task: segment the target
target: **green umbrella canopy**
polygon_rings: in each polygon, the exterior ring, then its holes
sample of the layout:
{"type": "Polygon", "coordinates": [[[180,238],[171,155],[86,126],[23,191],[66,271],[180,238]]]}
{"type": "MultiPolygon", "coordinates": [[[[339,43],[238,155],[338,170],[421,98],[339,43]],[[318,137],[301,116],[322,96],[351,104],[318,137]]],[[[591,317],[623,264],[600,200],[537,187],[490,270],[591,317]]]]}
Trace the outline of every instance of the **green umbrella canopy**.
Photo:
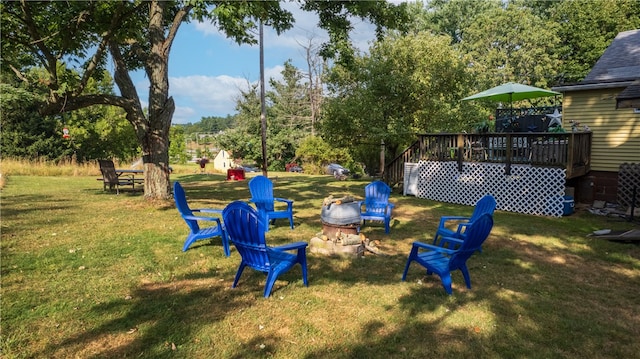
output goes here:
{"type": "Polygon", "coordinates": [[[535,98],[562,95],[558,92],[517,83],[508,82],[504,84],[494,87],[471,96],[462,99],[461,101],[481,99],[487,99],[495,101],[508,102],[517,101],[535,98]]]}

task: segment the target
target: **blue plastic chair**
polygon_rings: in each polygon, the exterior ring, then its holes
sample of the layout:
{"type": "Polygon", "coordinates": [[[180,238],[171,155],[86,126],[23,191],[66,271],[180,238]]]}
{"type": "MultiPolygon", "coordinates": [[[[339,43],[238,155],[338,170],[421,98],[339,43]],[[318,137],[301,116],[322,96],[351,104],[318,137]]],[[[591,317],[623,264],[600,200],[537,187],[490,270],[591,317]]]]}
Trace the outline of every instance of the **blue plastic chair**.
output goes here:
{"type": "Polygon", "coordinates": [[[433,240],[433,244],[443,246],[447,245],[447,243],[441,241],[439,244],[438,241],[445,237],[451,237],[464,240],[466,236],[466,232],[470,224],[479,218],[484,214],[488,214],[492,217],[496,207],[496,199],[491,195],[487,194],[478,201],[471,216],[470,217],[460,216],[445,216],[441,217],[439,225],[433,240]],[[454,230],[447,227],[447,222],[457,222],[457,228],[454,230]]]}
{"type": "Polygon", "coordinates": [[[490,233],[493,225],[493,220],[490,214],[483,214],[481,217],[470,224],[466,231],[467,235],[464,240],[445,237],[444,240],[457,243],[459,247],[456,249],[451,249],[420,242],[414,242],[402,276],[404,282],[410,265],[413,260],[426,268],[427,276],[435,273],[439,275],[443,286],[446,292],[450,295],[452,294],[452,285],[451,272],[458,270],[462,272],[467,288],[471,289],[471,282],[470,277],[466,263],[473,253],[479,249],[490,233]]]}
{"type": "Polygon", "coordinates": [[[260,215],[263,219],[265,224],[265,231],[269,232],[269,223],[274,224],[276,219],[283,218],[288,218],[292,230],[294,228],[293,217],[293,200],[274,197],[273,192],[273,184],[271,180],[264,176],[260,175],[253,178],[249,181],[249,187],[252,198],[251,197],[250,202],[254,203],[260,215]],[[276,211],[274,205],[275,201],[286,203],[288,209],[276,211]]]}
{"type": "Polygon", "coordinates": [[[235,201],[228,205],[223,211],[222,215],[226,230],[233,244],[236,248],[242,259],[234,280],[232,287],[235,288],[245,267],[249,267],[267,274],[264,297],[269,297],[275,282],[279,275],[287,271],[299,263],[302,268],[303,285],[308,286],[307,273],[306,248],[308,244],[304,242],[297,242],[276,247],[266,245],[264,223],[256,210],[246,203],[241,201],[235,201]],[[288,250],[296,250],[296,254],[289,253],[288,250]]]}
{"type": "Polygon", "coordinates": [[[381,181],[375,181],[365,186],[365,200],[360,202],[361,213],[360,214],[364,225],[367,220],[381,221],[384,223],[385,231],[388,234],[390,230],[390,223],[392,211],[394,204],[390,203],[389,200],[391,189],[387,184],[381,181]]]}
{"type": "Polygon", "coordinates": [[[230,256],[229,242],[223,226],[219,218],[203,216],[195,216],[192,212],[206,213],[221,214],[223,210],[213,209],[192,209],[188,206],[185,193],[183,188],[178,181],[173,184],[173,193],[176,206],[180,214],[187,224],[190,229],[190,231],[184,244],[182,251],[186,251],[194,242],[215,237],[221,237],[225,256],[230,256]],[[215,226],[201,228],[198,223],[204,221],[215,222],[215,226]]]}

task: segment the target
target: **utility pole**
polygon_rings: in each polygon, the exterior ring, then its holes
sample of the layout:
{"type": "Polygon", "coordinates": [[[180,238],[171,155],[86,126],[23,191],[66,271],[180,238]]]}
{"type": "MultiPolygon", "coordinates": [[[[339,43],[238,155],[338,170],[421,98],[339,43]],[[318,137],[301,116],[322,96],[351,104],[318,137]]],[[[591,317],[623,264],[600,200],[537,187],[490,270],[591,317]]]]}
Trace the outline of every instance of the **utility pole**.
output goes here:
{"type": "Polygon", "coordinates": [[[261,117],[260,115],[261,124],[262,158],[263,156],[262,172],[265,177],[268,177],[267,170],[267,159],[266,136],[267,132],[266,117],[265,92],[264,67],[264,56],[263,33],[263,22],[260,18],[259,31],[260,62],[260,88],[261,110],[261,117]]]}

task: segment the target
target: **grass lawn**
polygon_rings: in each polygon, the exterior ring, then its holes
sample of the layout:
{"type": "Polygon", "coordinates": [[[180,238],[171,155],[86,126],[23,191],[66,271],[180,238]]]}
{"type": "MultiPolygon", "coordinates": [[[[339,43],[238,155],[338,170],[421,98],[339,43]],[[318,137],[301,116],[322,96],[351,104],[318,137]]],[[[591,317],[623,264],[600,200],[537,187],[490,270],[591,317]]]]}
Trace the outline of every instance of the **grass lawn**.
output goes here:
{"type": "MultiPolygon", "coordinates": [[[[469,260],[473,289],[468,290],[459,271],[453,275],[453,296],[447,296],[437,276],[428,276],[414,263],[404,283],[400,279],[413,240],[429,242],[442,215],[469,215],[473,208],[392,194],[396,206],[390,234],[386,235],[381,224],[369,224],[361,229],[371,240],[379,240],[384,255],[367,254],[364,258],[349,259],[326,257],[308,252],[309,287],[303,287],[299,266],[280,277],[270,298],[262,298],[265,276],[246,268],[237,288],[230,289],[240,258],[234,248],[229,258],[225,257],[219,240],[199,242],[186,252],[180,251],[188,230],[172,203],[148,203],[139,192],[110,193],[102,191],[102,184],[89,175],[49,176],[9,175],[1,192],[1,357],[6,358],[530,358],[637,358],[640,352],[640,248],[637,244],[617,243],[586,236],[593,231],[606,228],[617,230],[633,228],[635,224],[582,211],[563,218],[540,217],[497,211],[493,231],[480,253],[469,260]]],[[[276,196],[294,199],[295,230],[290,230],[286,220],[279,220],[266,236],[274,244],[310,239],[321,230],[320,211],[323,198],[331,194],[362,196],[366,180],[335,181],[333,177],[273,172],[276,196]]],[[[221,208],[232,200],[249,198],[247,181],[227,182],[222,175],[207,175],[185,172],[171,176],[183,184],[192,208],[221,208]]]]}

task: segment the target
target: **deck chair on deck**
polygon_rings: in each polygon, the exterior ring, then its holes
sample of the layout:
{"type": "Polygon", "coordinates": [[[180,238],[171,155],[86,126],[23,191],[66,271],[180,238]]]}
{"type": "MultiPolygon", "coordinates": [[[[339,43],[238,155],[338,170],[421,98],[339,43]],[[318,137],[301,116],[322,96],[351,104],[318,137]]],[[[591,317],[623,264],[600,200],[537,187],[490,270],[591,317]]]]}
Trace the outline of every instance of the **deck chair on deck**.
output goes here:
{"type": "Polygon", "coordinates": [[[414,261],[426,268],[426,274],[430,275],[434,273],[438,275],[447,294],[452,295],[452,285],[451,272],[458,270],[462,272],[467,288],[471,289],[471,284],[469,272],[466,263],[469,258],[478,250],[489,235],[493,225],[493,220],[490,214],[485,213],[468,226],[466,239],[462,240],[456,238],[444,237],[443,240],[458,243],[457,249],[451,249],[420,242],[414,242],[405,267],[401,280],[405,282],[410,264],[414,261]]]}
{"type": "Polygon", "coordinates": [[[184,243],[182,251],[186,251],[194,242],[215,237],[221,237],[224,252],[225,256],[230,257],[230,252],[228,238],[221,222],[220,218],[205,216],[195,216],[193,212],[216,214],[221,214],[223,210],[213,209],[192,209],[188,206],[185,193],[183,188],[179,182],[175,182],[173,188],[173,193],[176,206],[181,216],[189,227],[190,231],[184,243]],[[216,225],[203,228],[199,226],[198,222],[211,222],[216,225]]]}
{"type": "Polygon", "coordinates": [[[390,203],[389,200],[391,189],[387,184],[381,181],[375,181],[365,186],[365,200],[360,202],[360,215],[364,225],[367,220],[381,221],[384,223],[385,233],[389,234],[390,228],[390,224],[392,209],[394,208],[394,204],[390,203]]]}
{"type": "Polygon", "coordinates": [[[249,181],[249,186],[251,197],[250,202],[255,204],[259,214],[262,218],[265,224],[265,231],[269,232],[269,224],[275,223],[275,220],[281,218],[289,218],[290,228],[294,229],[293,214],[293,200],[286,199],[282,198],[274,197],[273,192],[273,184],[271,180],[264,176],[260,175],[253,178],[249,181]],[[285,203],[288,207],[283,210],[275,210],[275,203],[277,202],[285,203]]]}
{"type": "Polygon", "coordinates": [[[248,266],[267,275],[264,291],[264,298],[269,297],[278,276],[287,271],[297,264],[301,264],[303,284],[308,287],[307,272],[306,249],[308,244],[304,242],[297,242],[275,247],[267,246],[265,236],[265,228],[268,224],[262,221],[264,217],[247,203],[240,201],[235,201],[226,206],[222,214],[226,229],[231,241],[241,256],[241,261],[233,283],[232,288],[236,287],[244,268],[248,266]],[[296,251],[291,254],[287,251],[296,251]]]}
{"type": "Polygon", "coordinates": [[[496,206],[496,199],[491,195],[487,194],[478,201],[471,216],[442,216],[438,228],[434,237],[433,244],[436,245],[445,246],[449,244],[445,241],[441,241],[444,237],[455,238],[463,240],[465,239],[468,226],[485,213],[493,216],[496,206]]]}

